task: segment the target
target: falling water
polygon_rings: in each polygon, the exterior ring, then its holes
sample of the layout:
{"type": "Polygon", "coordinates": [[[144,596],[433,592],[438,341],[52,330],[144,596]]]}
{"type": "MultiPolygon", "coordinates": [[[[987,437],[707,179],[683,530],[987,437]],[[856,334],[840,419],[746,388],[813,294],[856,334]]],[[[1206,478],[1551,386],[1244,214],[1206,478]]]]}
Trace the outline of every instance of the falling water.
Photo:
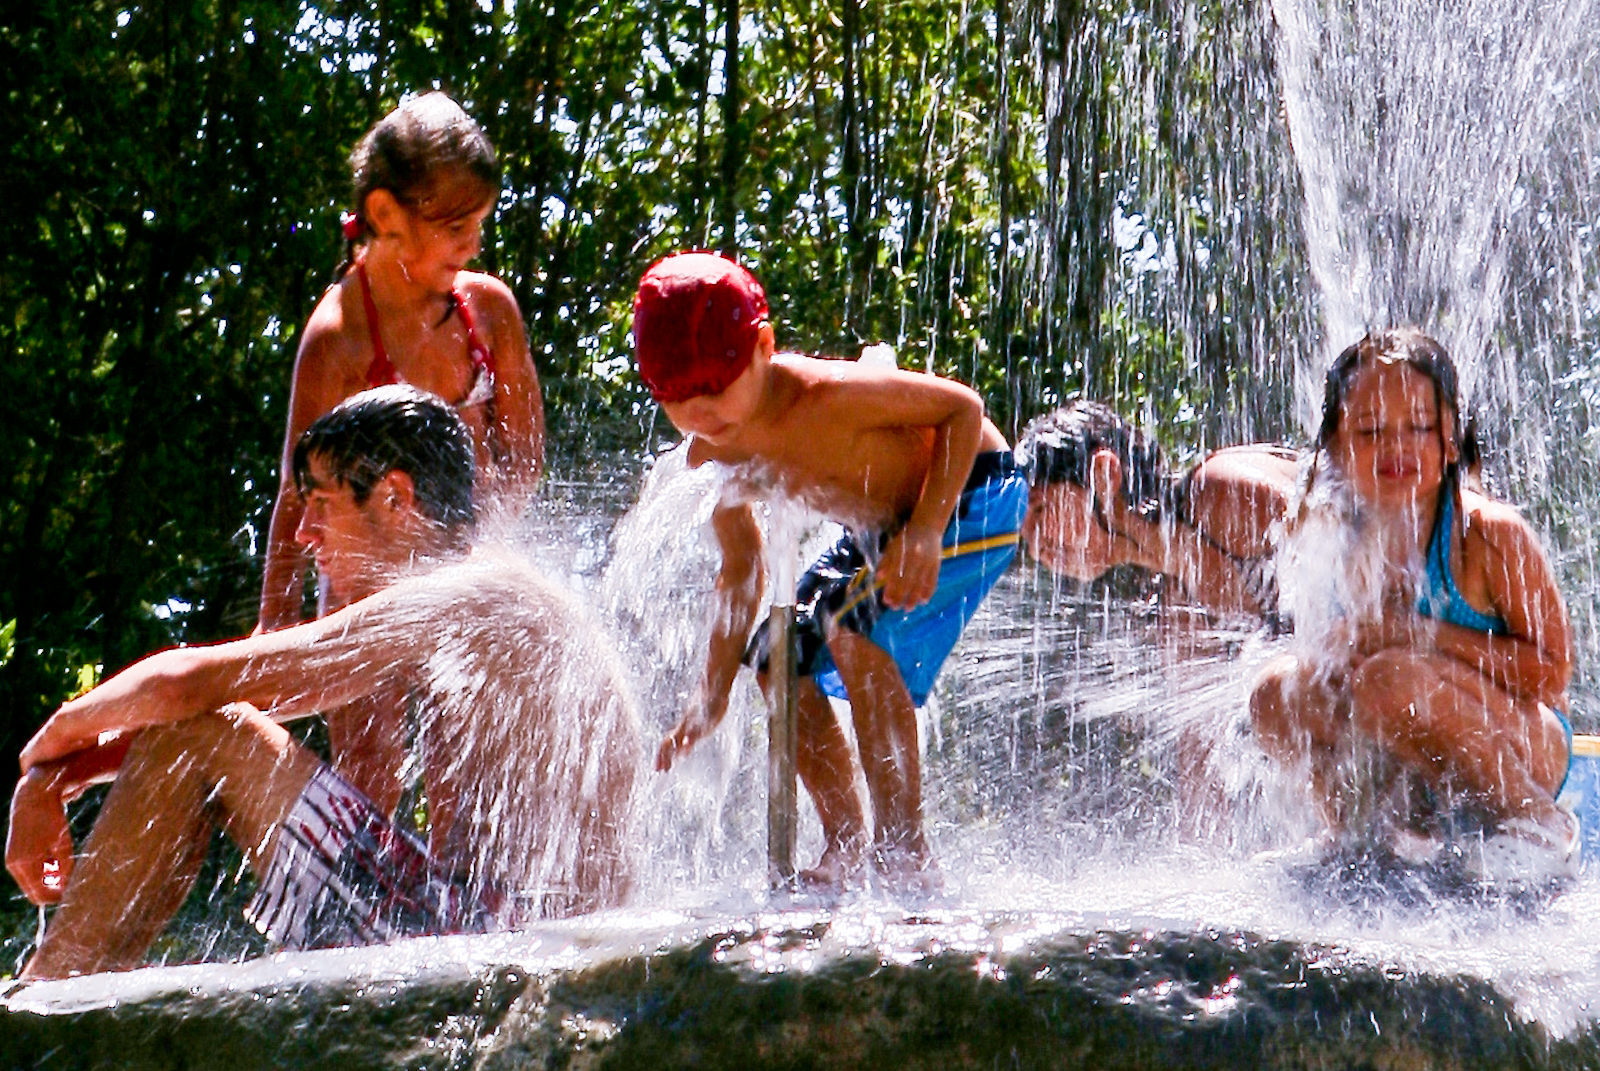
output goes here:
{"type": "MultiPolygon", "coordinates": [[[[1162,343],[1125,326],[1156,323],[1197,369],[1219,368],[1213,413],[1181,415],[1173,429],[1208,445],[1245,436],[1303,438],[1315,422],[1320,372],[1331,355],[1372,327],[1413,321],[1443,340],[1462,368],[1465,392],[1488,434],[1490,486],[1527,506],[1555,561],[1580,634],[1577,728],[1595,728],[1594,502],[1600,501],[1589,414],[1600,404],[1600,357],[1593,344],[1600,300],[1583,267],[1596,261],[1600,158],[1592,116],[1600,113],[1600,10],[1592,0],[1440,4],[1432,11],[1376,0],[1273,0],[1270,9],[1245,4],[1227,40],[1186,43],[1184,57],[1233,56],[1222,87],[1259,106],[1221,122],[1238,140],[1206,138],[1205,204],[1218,226],[1207,238],[1161,223],[1126,188],[1104,318],[1106,359],[1133,367],[1140,347],[1162,343]]],[[[1479,978],[1556,1037],[1590,1028],[1600,994],[1591,936],[1600,928],[1600,881],[1593,872],[1557,897],[1452,896],[1416,883],[1319,886],[1269,852],[1303,840],[1310,820],[1249,738],[1243,707],[1254,672],[1288,642],[1259,627],[1186,613],[1147,580],[1122,574],[1083,589],[1023,562],[1002,581],[959,644],[923,717],[926,819],[948,888],[933,898],[906,898],[876,887],[844,896],[772,900],[765,886],[763,704],[749,674],[741,674],[726,723],[667,775],[642,772],[634,819],[635,903],[710,934],[740,913],[794,908],[822,913],[868,948],[895,919],[1035,916],[1042,932],[1248,932],[1316,947],[1331,946],[1388,974],[1479,978]]],[[[707,529],[718,477],[668,449],[654,462],[635,503],[607,536],[609,512],[552,505],[535,521],[530,556],[585,597],[630,671],[647,751],[690,701],[702,656],[716,555],[707,529]]],[[[1043,186],[1053,198],[1026,244],[1024,290],[1042,318],[1064,317],[1081,292],[1056,287],[1084,250],[1069,231],[1066,171],[1089,166],[1094,149],[1061,137],[1043,186]]],[[[1093,47],[1048,18],[1033,28],[1045,63],[1045,127],[1070,126],[1072,90],[1091,74],[1093,47]]],[[[798,852],[803,865],[821,849],[814,815],[804,810],[798,852]]],[[[1177,170],[1152,169],[1139,189],[1170,197],[1177,170]]],[[[1167,104],[1132,77],[1122,87],[1152,110],[1167,104]]],[[[825,544],[830,530],[816,526],[805,549],[825,544]]],[[[1135,397],[1138,377],[1112,377],[1135,397]]]]}

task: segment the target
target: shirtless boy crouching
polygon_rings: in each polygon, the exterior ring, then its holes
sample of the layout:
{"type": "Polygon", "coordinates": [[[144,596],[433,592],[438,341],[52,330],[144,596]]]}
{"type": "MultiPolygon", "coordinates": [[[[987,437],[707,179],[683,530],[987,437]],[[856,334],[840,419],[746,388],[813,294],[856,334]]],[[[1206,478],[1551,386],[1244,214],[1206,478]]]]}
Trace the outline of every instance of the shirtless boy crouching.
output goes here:
{"type": "Polygon", "coordinates": [[[7,844],[7,866],[30,900],[59,904],[24,977],[41,978],[136,967],[191,888],[216,823],[228,832],[261,882],[249,914],[271,940],[293,947],[362,943],[415,934],[479,930],[615,904],[627,891],[626,829],[639,751],[634,710],[618,663],[602,651],[575,605],[519,561],[468,546],[473,526],[472,441],[460,418],[437,397],[396,385],[356,395],[308,428],[293,458],[306,509],[297,533],[345,608],[317,621],[227,643],[169,650],[143,660],[58,710],[23,749],[7,844]],[[429,808],[428,844],[397,825],[345,773],[362,776],[362,754],[338,747],[326,766],[277,723],[374,695],[410,695],[412,710],[389,711],[371,735],[414,729],[429,808]],[[63,806],[94,782],[116,780],[76,858],[63,806]]]}
{"type": "Polygon", "coordinates": [[[786,495],[845,525],[851,533],[813,565],[799,583],[798,773],[816,805],[826,844],[818,867],[801,875],[807,883],[839,885],[856,879],[865,862],[867,842],[851,749],[824,693],[848,699],[874,819],[872,862],[893,883],[909,886],[937,886],[938,874],[923,832],[916,706],[924,702],[942,663],[986,593],[1014,556],[1028,491],[1005,440],[970,387],[932,375],[775,352],[763,288],[743,267],[709,253],[671,255],[646,272],[636,297],[633,330],[641,376],[674,425],[690,437],[688,464],[717,463],[732,476],[711,519],[722,554],[704,679],[686,713],[658,748],[657,768],[663,770],[720,723],[757,617],[763,586],[762,540],[751,502],[786,495]]]}

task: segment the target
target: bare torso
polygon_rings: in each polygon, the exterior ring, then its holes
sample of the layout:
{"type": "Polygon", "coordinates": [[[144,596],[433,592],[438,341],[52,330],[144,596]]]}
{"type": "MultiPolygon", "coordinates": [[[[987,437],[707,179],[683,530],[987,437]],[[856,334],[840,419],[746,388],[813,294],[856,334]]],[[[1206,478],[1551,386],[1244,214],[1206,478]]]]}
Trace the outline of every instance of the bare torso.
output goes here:
{"type": "MultiPolygon", "coordinates": [[[[905,521],[921,496],[933,454],[934,434],[931,428],[874,424],[869,415],[851,411],[850,384],[857,367],[851,362],[784,354],[773,357],[772,371],[775,412],[772,418],[750,426],[736,440],[715,445],[697,436],[689,449],[691,466],[714,460],[736,470],[731,495],[756,500],[779,494],[797,498],[821,514],[850,526],[888,528],[905,521]]],[[[1008,449],[1002,434],[985,418],[978,451],[1008,449]]]]}

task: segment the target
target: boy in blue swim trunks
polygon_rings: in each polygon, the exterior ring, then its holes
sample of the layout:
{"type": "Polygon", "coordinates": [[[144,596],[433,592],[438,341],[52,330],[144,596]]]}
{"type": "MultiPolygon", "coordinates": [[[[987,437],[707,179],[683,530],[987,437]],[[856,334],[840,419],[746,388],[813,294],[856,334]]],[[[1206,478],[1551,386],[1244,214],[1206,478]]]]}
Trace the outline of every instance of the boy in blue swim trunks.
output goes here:
{"type": "Polygon", "coordinates": [[[658,749],[657,768],[663,770],[720,723],[759,612],[764,582],[762,540],[751,503],[786,495],[845,525],[850,534],[811,568],[799,584],[801,686],[798,701],[798,772],[816,806],[826,841],[820,863],[801,877],[812,883],[843,884],[859,873],[866,859],[865,817],[855,789],[855,760],[825,695],[848,697],[874,820],[872,862],[895,883],[929,885],[939,879],[922,827],[916,714],[949,651],[991,585],[1013,557],[1028,492],[1002,434],[985,417],[979,396],[962,384],[928,374],[776,352],[763,288],[744,268],[710,253],[669,256],[646,272],[636,297],[633,329],[641,376],[674,425],[689,437],[689,465],[723,465],[730,477],[711,521],[722,552],[705,675],[689,708],[658,749]]]}

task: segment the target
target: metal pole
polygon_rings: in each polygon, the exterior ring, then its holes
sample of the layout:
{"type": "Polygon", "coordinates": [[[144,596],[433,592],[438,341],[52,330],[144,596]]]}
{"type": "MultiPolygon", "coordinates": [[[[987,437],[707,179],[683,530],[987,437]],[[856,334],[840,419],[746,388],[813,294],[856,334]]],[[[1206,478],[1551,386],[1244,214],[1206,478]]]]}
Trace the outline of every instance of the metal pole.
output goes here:
{"type": "Polygon", "coordinates": [[[796,684],[793,660],[793,644],[796,543],[784,509],[776,507],[770,511],[771,529],[768,542],[773,576],[773,601],[769,621],[768,697],[770,706],[768,750],[768,847],[769,881],[772,888],[794,888],[796,879],[795,854],[797,823],[797,783],[796,684]]]}

